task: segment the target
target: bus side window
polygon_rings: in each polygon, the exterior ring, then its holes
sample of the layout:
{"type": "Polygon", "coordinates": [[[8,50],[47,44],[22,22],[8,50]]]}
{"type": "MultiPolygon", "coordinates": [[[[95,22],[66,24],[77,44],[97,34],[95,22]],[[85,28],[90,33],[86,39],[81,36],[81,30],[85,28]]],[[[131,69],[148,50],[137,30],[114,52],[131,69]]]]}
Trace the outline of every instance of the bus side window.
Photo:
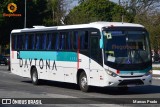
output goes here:
{"type": "Polygon", "coordinates": [[[78,48],[78,31],[74,31],[73,42],[73,46],[75,50],[78,48]]]}
{"type": "Polygon", "coordinates": [[[59,48],[60,50],[64,50],[64,46],[65,38],[65,34],[64,33],[60,33],[59,44],[59,48]]]}
{"type": "Polygon", "coordinates": [[[12,50],[16,50],[17,48],[17,35],[12,35],[12,50]]]}
{"type": "Polygon", "coordinates": [[[31,49],[33,50],[37,48],[35,48],[36,42],[36,37],[34,33],[31,37],[32,38],[31,41],[32,39],[31,44],[31,49]]]}
{"type": "Polygon", "coordinates": [[[94,36],[90,38],[90,57],[95,60],[97,61],[101,61],[99,60],[100,58],[100,53],[101,51],[99,49],[99,45],[98,47],[99,41],[99,37],[94,36]]]}
{"type": "Polygon", "coordinates": [[[80,49],[84,50],[88,49],[88,31],[84,31],[80,32],[80,49]]]}
{"type": "Polygon", "coordinates": [[[58,50],[59,48],[59,33],[58,33],[54,36],[56,36],[56,38],[55,41],[56,39],[55,46],[55,50],[58,50]]]}
{"type": "Polygon", "coordinates": [[[58,49],[56,47],[56,43],[60,41],[56,41],[58,40],[58,33],[53,33],[52,36],[51,40],[52,39],[51,43],[52,41],[52,49],[54,50],[58,49]]]}
{"type": "Polygon", "coordinates": [[[62,50],[70,50],[71,48],[71,41],[72,43],[71,38],[71,32],[64,32],[60,35],[62,35],[60,40],[60,44],[62,45],[60,45],[62,50]]]}
{"type": "Polygon", "coordinates": [[[85,32],[85,41],[84,48],[87,49],[88,49],[89,44],[88,46],[89,42],[88,40],[90,40],[88,38],[90,37],[88,36],[89,34],[88,33],[90,32],[86,31],[85,32]]]}
{"type": "Polygon", "coordinates": [[[39,50],[40,48],[40,36],[38,35],[36,35],[36,50],[39,50]]]}
{"type": "Polygon", "coordinates": [[[41,38],[42,43],[41,41],[42,47],[42,49],[45,50],[46,48],[46,46],[47,34],[45,33],[42,34],[42,40],[41,38]]]}
{"type": "Polygon", "coordinates": [[[47,50],[51,50],[52,42],[52,34],[50,33],[48,34],[47,35],[47,42],[48,46],[47,44],[47,50]]]}
{"type": "Polygon", "coordinates": [[[75,49],[74,48],[74,39],[73,41],[74,36],[74,32],[72,32],[70,33],[71,43],[71,50],[75,49]]]}
{"type": "Polygon", "coordinates": [[[72,48],[72,32],[63,32],[62,34],[61,32],[60,41],[60,49],[65,50],[71,50],[72,48]]]}
{"type": "Polygon", "coordinates": [[[70,32],[67,34],[66,41],[66,48],[69,50],[73,49],[72,48],[72,32],[70,32]]]}
{"type": "Polygon", "coordinates": [[[14,43],[15,49],[16,51],[17,47],[17,34],[15,37],[15,43],[14,41],[15,45],[14,43]]]}
{"type": "Polygon", "coordinates": [[[24,39],[22,38],[25,36],[21,35],[17,35],[17,41],[18,45],[17,43],[17,49],[22,50],[24,46],[23,45],[24,40],[23,42],[24,39]]]}
{"type": "Polygon", "coordinates": [[[28,50],[32,50],[32,47],[33,43],[32,45],[33,38],[33,34],[26,34],[26,36],[28,36],[27,44],[27,48],[28,50]]]}
{"type": "Polygon", "coordinates": [[[28,34],[25,34],[24,37],[24,50],[27,50],[28,48],[28,34]]]}
{"type": "Polygon", "coordinates": [[[84,49],[84,45],[85,33],[83,30],[81,33],[80,31],[80,49],[84,50],[82,49],[84,49]]]}

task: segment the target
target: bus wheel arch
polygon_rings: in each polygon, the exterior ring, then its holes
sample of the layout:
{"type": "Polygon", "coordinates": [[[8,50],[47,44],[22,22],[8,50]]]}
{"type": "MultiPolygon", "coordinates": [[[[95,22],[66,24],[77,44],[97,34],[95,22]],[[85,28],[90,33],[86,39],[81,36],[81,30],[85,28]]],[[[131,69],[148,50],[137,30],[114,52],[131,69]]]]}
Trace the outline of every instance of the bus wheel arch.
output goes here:
{"type": "Polygon", "coordinates": [[[32,66],[30,72],[32,83],[35,85],[39,85],[40,81],[38,75],[37,68],[34,66],[32,66]]]}
{"type": "Polygon", "coordinates": [[[81,91],[86,92],[90,91],[89,90],[88,82],[86,73],[83,69],[79,69],[77,75],[77,83],[79,86],[81,90],[81,91]]]}

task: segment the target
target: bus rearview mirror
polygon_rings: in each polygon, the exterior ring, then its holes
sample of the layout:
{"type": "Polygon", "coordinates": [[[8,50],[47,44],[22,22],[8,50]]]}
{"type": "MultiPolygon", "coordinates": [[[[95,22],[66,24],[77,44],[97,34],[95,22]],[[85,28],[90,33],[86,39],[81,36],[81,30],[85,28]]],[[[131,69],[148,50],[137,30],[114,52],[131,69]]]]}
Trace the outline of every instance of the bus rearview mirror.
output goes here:
{"type": "Polygon", "coordinates": [[[100,47],[102,50],[103,46],[103,39],[100,39],[100,47]]]}

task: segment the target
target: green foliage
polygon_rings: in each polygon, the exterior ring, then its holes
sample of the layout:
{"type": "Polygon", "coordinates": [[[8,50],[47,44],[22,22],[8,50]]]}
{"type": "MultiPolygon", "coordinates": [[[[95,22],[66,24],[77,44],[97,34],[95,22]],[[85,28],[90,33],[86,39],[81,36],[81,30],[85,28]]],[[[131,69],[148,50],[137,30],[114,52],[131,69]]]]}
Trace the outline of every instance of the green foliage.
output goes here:
{"type": "Polygon", "coordinates": [[[75,24],[86,23],[96,21],[122,21],[122,13],[125,16],[123,21],[130,22],[133,20],[130,14],[125,11],[125,9],[118,5],[114,3],[109,1],[110,0],[85,0],[84,2],[80,3],[81,4],[74,8],[73,8],[67,16],[65,22],[68,24],[75,24]]]}
{"type": "MultiPolygon", "coordinates": [[[[1,7],[0,10],[0,45],[3,45],[1,46],[8,44],[10,40],[10,32],[14,29],[20,29],[24,28],[24,17],[25,15],[24,10],[25,4],[25,0],[1,0],[0,3],[1,4],[0,7],[1,7]],[[21,14],[21,17],[4,17],[3,15],[4,13],[8,14],[12,14],[8,11],[7,7],[9,3],[15,3],[17,6],[17,11],[13,13],[14,14],[21,14]]],[[[42,25],[43,23],[43,18],[45,17],[45,13],[44,11],[46,7],[46,0],[38,1],[40,0],[30,0],[32,1],[27,0],[27,27],[32,27],[34,25],[42,25]]]]}
{"type": "Polygon", "coordinates": [[[86,0],[78,0],[79,5],[80,4],[84,2],[86,0]]]}
{"type": "Polygon", "coordinates": [[[46,12],[47,10],[47,15],[46,16],[48,17],[44,18],[43,22],[44,20],[45,25],[55,25],[53,26],[57,25],[61,25],[61,20],[64,16],[66,12],[64,8],[65,6],[65,0],[48,0],[47,7],[46,12]]]}
{"type": "Polygon", "coordinates": [[[136,15],[135,18],[135,23],[138,23],[144,25],[146,29],[147,29],[150,35],[151,47],[152,49],[156,49],[157,51],[158,47],[160,50],[160,42],[159,44],[160,38],[160,13],[159,15],[156,11],[156,14],[153,14],[149,16],[147,15],[149,14],[145,13],[140,15],[136,15]]]}
{"type": "MultiPolygon", "coordinates": [[[[51,26],[56,25],[61,25],[61,23],[60,21],[64,15],[66,11],[64,9],[64,5],[65,1],[63,0],[26,0],[27,1],[26,8],[27,12],[26,21],[26,27],[29,28],[33,27],[35,25],[47,25],[51,26]]],[[[4,45],[8,43],[9,43],[10,33],[13,29],[23,29],[24,27],[25,8],[25,0],[4,0],[0,0],[0,45],[4,45]],[[9,14],[13,14],[8,11],[7,7],[9,3],[15,3],[17,6],[17,11],[13,13],[16,14],[20,14],[23,16],[19,17],[5,17],[4,18],[3,13],[9,14]]]]}
{"type": "Polygon", "coordinates": [[[11,31],[14,27],[16,28],[17,26],[17,28],[21,26],[21,23],[18,22],[22,21],[20,17],[4,17],[3,14],[5,13],[9,14],[9,12],[7,8],[7,7],[9,3],[13,3],[17,4],[17,9],[16,13],[21,13],[22,10],[21,9],[22,6],[25,7],[22,5],[21,7],[21,2],[20,2],[17,0],[1,0],[0,5],[1,3],[0,8],[1,6],[0,11],[0,45],[4,45],[9,42],[9,36],[11,31]]]}

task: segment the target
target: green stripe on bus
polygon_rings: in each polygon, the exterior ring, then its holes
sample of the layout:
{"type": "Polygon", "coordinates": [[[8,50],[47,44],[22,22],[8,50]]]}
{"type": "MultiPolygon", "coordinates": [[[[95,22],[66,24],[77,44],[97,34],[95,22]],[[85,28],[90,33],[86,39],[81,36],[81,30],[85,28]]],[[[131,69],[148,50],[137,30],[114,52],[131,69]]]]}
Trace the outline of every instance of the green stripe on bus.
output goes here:
{"type": "Polygon", "coordinates": [[[42,52],[38,51],[20,51],[19,54],[19,58],[26,59],[34,59],[41,60],[39,59],[48,60],[62,61],[66,61],[77,62],[77,53],[75,52],[52,52],[46,51],[42,52]]]}

